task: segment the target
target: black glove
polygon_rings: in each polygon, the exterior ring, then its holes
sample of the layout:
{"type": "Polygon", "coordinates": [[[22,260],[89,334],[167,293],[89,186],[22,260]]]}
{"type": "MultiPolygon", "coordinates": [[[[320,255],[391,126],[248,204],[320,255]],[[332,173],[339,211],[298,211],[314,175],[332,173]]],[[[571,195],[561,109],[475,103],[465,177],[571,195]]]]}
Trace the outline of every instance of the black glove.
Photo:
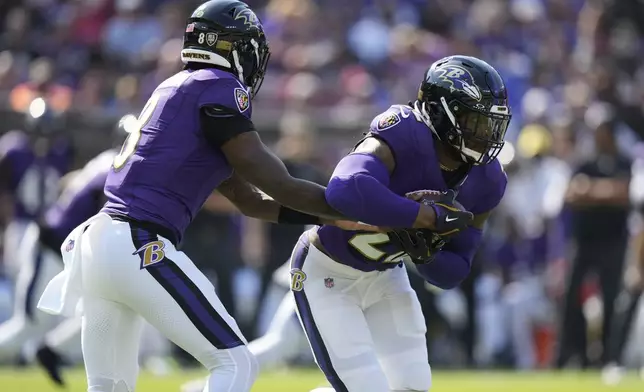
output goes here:
{"type": "Polygon", "coordinates": [[[397,245],[399,249],[405,252],[415,264],[426,264],[432,262],[435,256],[442,248],[446,242],[441,236],[429,230],[423,229],[404,229],[388,232],[388,235],[391,242],[397,245]]]}
{"type": "Polygon", "coordinates": [[[450,189],[439,196],[438,200],[422,199],[421,203],[430,206],[434,209],[436,215],[435,228],[434,232],[441,236],[453,235],[466,228],[470,224],[473,219],[473,213],[466,211],[455,200],[456,192],[450,189]]]}

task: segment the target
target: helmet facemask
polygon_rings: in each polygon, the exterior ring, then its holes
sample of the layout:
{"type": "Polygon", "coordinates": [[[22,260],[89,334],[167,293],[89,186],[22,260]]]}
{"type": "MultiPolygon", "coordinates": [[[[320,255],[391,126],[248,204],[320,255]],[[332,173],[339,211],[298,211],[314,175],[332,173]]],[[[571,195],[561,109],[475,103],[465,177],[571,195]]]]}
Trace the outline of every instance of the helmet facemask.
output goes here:
{"type": "Polygon", "coordinates": [[[233,45],[231,53],[233,61],[232,68],[237,74],[240,80],[244,81],[249,90],[250,97],[253,98],[260,89],[264,79],[270,55],[269,47],[264,38],[257,40],[253,38],[248,41],[237,42],[233,45]]]}
{"type": "Polygon", "coordinates": [[[511,117],[506,106],[492,105],[487,111],[483,105],[479,108],[474,108],[454,99],[449,103],[441,96],[440,105],[452,128],[452,132],[447,132],[448,138],[447,142],[458,150],[464,161],[476,165],[488,164],[497,157],[504,144],[504,139],[511,117]]]}

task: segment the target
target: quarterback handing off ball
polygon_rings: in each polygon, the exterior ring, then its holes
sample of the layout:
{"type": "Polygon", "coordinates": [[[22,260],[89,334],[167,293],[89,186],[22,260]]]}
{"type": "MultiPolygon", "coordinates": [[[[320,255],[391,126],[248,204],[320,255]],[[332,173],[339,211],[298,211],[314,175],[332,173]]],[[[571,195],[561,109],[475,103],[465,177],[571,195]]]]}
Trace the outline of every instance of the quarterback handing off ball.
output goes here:
{"type": "Polygon", "coordinates": [[[423,190],[411,192],[406,195],[408,198],[429,206],[439,206],[443,208],[434,208],[437,215],[436,220],[436,230],[422,229],[405,229],[392,231],[388,233],[390,240],[398,245],[411,259],[415,264],[423,264],[430,263],[434,257],[443,247],[449,240],[453,236],[466,227],[473,217],[472,213],[466,211],[464,207],[455,200],[456,192],[450,189],[449,191],[443,192],[432,190],[423,190]],[[446,231],[441,229],[443,225],[452,223],[458,219],[464,222],[463,227],[446,231]]]}

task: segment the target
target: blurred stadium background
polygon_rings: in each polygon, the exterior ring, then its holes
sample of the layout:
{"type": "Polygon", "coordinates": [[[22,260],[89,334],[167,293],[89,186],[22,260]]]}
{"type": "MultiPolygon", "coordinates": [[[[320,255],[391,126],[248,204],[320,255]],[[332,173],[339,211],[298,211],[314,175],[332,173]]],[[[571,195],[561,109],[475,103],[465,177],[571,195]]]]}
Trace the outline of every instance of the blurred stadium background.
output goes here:
{"type": "MultiPolygon", "coordinates": [[[[272,52],[267,78],[254,103],[254,121],[264,140],[270,142],[294,174],[324,182],[338,159],[360,138],[372,117],[392,104],[413,100],[424,70],[436,59],[454,53],[480,56],[497,68],[506,80],[514,113],[507,145],[500,157],[511,180],[504,201],[490,223],[470,278],[459,289],[442,292],[415,281],[428,324],[428,342],[436,389],[443,390],[603,390],[601,373],[532,376],[530,370],[603,370],[603,382],[614,383],[622,373],[616,364],[635,370],[644,365],[644,317],[639,317],[637,299],[644,285],[637,264],[641,262],[641,237],[639,159],[644,159],[644,1],[631,0],[247,0],[264,22],[272,52]],[[500,373],[443,373],[444,369],[504,370],[500,373]],[[630,190],[619,185],[630,180],[630,190]]],[[[110,146],[113,126],[126,114],[137,114],[158,83],[181,68],[179,54],[186,16],[199,2],[168,0],[25,0],[0,3],[0,132],[24,128],[24,113],[33,98],[43,96],[55,109],[70,114],[61,140],[71,146],[74,170],[110,146]]],[[[264,333],[286,288],[271,281],[272,273],[286,260],[302,228],[270,225],[240,217],[228,203],[214,193],[188,232],[184,250],[212,278],[225,305],[241,324],[249,340],[264,333]]],[[[140,390],[164,391],[197,373],[181,351],[162,341],[153,342],[140,390]],[[171,365],[160,358],[171,355],[171,365]]],[[[0,369],[0,391],[49,391],[44,375],[32,369],[33,344],[18,358],[6,359],[0,369]]],[[[303,391],[324,381],[316,371],[264,375],[255,391],[303,391]]],[[[12,310],[12,276],[6,267],[0,285],[0,321],[10,318],[12,310]]],[[[311,367],[307,348],[287,364],[292,367],[311,367]]],[[[632,371],[618,390],[644,388],[632,371]]],[[[72,391],[83,390],[82,373],[72,372],[72,391]]]]}

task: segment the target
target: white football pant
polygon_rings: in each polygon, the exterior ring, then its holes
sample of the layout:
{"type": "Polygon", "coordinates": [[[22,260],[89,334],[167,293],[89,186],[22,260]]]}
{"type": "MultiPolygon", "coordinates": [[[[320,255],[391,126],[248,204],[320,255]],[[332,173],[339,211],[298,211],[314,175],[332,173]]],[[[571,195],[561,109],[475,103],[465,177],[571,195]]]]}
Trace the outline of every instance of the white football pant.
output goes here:
{"type": "Polygon", "coordinates": [[[4,231],[3,240],[3,263],[7,276],[15,280],[17,276],[22,268],[18,253],[21,248],[22,241],[26,233],[28,228],[34,222],[24,219],[19,219],[10,221],[4,231]]]}
{"type": "Polygon", "coordinates": [[[537,368],[537,360],[535,343],[533,331],[536,325],[542,325],[553,322],[554,309],[545,292],[543,277],[538,275],[533,275],[522,278],[509,284],[504,290],[502,297],[506,316],[509,321],[510,336],[517,368],[525,371],[537,368]]]}
{"type": "Polygon", "coordinates": [[[214,287],[183,252],[177,251],[174,245],[167,240],[152,233],[101,214],[79,238],[83,292],[82,346],[88,381],[88,392],[134,392],[138,371],[139,338],[144,319],[189,353],[211,372],[204,392],[242,392],[249,391],[258,373],[258,367],[255,359],[246,346],[246,342],[237,325],[216,296],[214,287]]]}
{"type": "Polygon", "coordinates": [[[500,276],[490,273],[483,273],[475,283],[475,289],[476,305],[475,316],[477,320],[477,342],[475,354],[476,362],[484,366],[489,366],[494,363],[496,354],[500,353],[507,345],[509,341],[507,323],[504,306],[501,297],[501,292],[504,284],[500,276]]]}
{"type": "Polygon", "coordinates": [[[58,321],[59,317],[44,313],[37,309],[37,303],[44,289],[50,280],[63,269],[61,257],[52,250],[42,246],[39,241],[39,229],[36,223],[30,223],[25,229],[23,237],[20,242],[20,248],[12,253],[20,268],[15,285],[14,308],[12,317],[0,326],[0,361],[12,360],[18,357],[26,343],[40,341],[44,336],[58,321]]]}
{"type": "Polygon", "coordinates": [[[308,246],[301,239],[294,249],[291,261],[291,286],[299,316],[318,365],[336,392],[358,392],[427,391],[431,386],[431,371],[428,359],[425,335],[426,325],[417,296],[411,287],[405,267],[398,267],[385,271],[363,272],[335,262],[312,245],[308,246]]]}
{"type": "MultiPolygon", "coordinates": [[[[298,319],[294,300],[291,293],[287,292],[280,303],[270,322],[266,333],[262,336],[248,343],[248,349],[256,358],[261,371],[281,366],[298,356],[307,345],[306,338],[298,319]]],[[[207,380],[197,379],[183,384],[180,392],[201,392],[207,380]]],[[[278,282],[276,285],[281,286],[278,282]]]]}
{"type": "MultiPolygon", "coordinates": [[[[15,360],[26,345],[32,343],[34,348],[43,341],[48,346],[66,359],[74,362],[80,359],[80,341],[81,323],[80,318],[65,320],[58,316],[54,316],[37,309],[36,305],[47,283],[63,269],[63,262],[60,254],[42,245],[39,240],[39,229],[36,223],[29,223],[19,249],[15,254],[20,264],[20,269],[16,283],[14,302],[14,312],[11,319],[0,325],[0,361],[15,360]]],[[[157,331],[148,326],[150,331],[145,334],[142,344],[145,348],[145,356],[153,356],[166,351],[165,342],[159,340],[157,331]]]]}

